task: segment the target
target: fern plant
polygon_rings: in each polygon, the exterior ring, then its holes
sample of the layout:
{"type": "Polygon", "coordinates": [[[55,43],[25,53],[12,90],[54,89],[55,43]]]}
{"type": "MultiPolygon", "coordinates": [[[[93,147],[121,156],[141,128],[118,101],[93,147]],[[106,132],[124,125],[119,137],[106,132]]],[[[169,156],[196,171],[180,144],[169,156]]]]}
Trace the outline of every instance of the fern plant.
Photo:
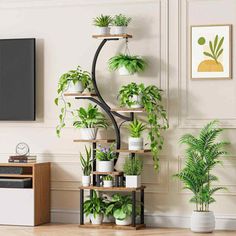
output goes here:
{"type": "Polygon", "coordinates": [[[133,176],[133,175],[137,176],[141,174],[143,167],[143,162],[138,157],[132,158],[128,157],[130,158],[127,158],[123,166],[124,173],[127,175],[129,175],[133,176]]]}
{"type": "Polygon", "coordinates": [[[109,15],[105,15],[101,14],[101,15],[95,18],[94,18],[93,22],[95,26],[102,27],[108,27],[109,25],[112,21],[112,17],[109,15]]]}
{"type": "Polygon", "coordinates": [[[106,181],[113,181],[113,176],[109,175],[107,175],[103,177],[103,180],[106,181]]]}
{"type": "Polygon", "coordinates": [[[84,177],[85,176],[89,176],[91,174],[92,170],[92,165],[93,159],[92,161],[91,156],[92,152],[90,147],[89,150],[86,145],[85,147],[86,155],[84,158],[83,156],[80,152],[80,160],[83,172],[84,177]]]}
{"type": "Polygon", "coordinates": [[[141,135],[141,134],[145,129],[146,128],[144,124],[136,119],[130,123],[129,128],[130,133],[131,137],[135,138],[139,138],[141,135]]]}
{"type": "Polygon", "coordinates": [[[218,180],[217,176],[213,175],[212,171],[217,165],[221,163],[219,158],[227,153],[224,149],[228,142],[224,141],[215,141],[221,133],[222,133],[223,129],[216,127],[218,122],[214,120],[206,125],[200,132],[199,136],[195,137],[191,134],[187,134],[181,137],[180,142],[183,144],[187,145],[185,166],[178,174],[174,175],[179,178],[184,184],[184,188],[189,190],[193,193],[193,197],[190,200],[190,202],[195,203],[196,211],[204,212],[209,210],[209,205],[216,201],[213,197],[214,193],[225,188],[221,187],[214,187],[213,183],[218,180]]]}

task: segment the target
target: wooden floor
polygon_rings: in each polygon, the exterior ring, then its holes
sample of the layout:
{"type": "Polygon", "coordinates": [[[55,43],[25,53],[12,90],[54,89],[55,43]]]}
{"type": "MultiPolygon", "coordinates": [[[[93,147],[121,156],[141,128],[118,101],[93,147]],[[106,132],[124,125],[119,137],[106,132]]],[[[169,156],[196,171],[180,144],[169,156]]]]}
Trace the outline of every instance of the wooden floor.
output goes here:
{"type": "MultiPolygon", "coordinates": [[[[77,225],[55,224],[48,224],[50,225],[45,225],[37,227],[24,227],[0,226],[0,236],[30,236],[34,235],[39,236],[127,236],[127,235],[131,236],[135,235],[142,236],[191,236],[205,236],[208,234],[198,234],[192,233],[187,229],[174,229],[148,228],[144,230],[133,231],[129,231],[125,230],[126,231],[119,230],[115,231],[111,230],[81,229],[77,225]]],[[[207,235],[226,236],[236,236],[236,231],[216,231],[212,234],[207,235]]]]}

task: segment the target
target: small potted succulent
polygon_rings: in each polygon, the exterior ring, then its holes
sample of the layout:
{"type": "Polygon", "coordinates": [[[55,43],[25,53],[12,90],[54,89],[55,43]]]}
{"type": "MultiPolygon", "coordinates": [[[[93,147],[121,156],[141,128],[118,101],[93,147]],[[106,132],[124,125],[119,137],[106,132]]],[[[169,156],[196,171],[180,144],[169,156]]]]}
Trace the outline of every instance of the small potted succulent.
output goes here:
{"type": "Polygon", "coordinates": [[[97,195],[96,191],[92,191],[92,197],[84,202],[84,212],[86,215],[87,217],[88,215],[93,225],[94,224],[98,225],[102,224],[103,219],[106,207],[106,203],[103,198],[97,196],[97,195]]]}
{"type": "Polygon", "coordinates": [[[141,173],[143,168],[143,164],[141,160],[138,157],[130,158],[131,157],[127,158],[124,164],[123,168],[126,179],[126,187],[136,188],[141,186],[141,173]]]}
{"type": "Polygon", "coordinates": [[[103,187],[113,187],[113,177],[111,175],[107,175],[103,177],[103,187]]]}
{"type": "Polygon", "coordinates": [[[136,119],[135,119],[130,123],[129,128],[130,136],[128,142],[128,146],[129,150],[142,150],[144,145],[143,144],[143,137],[141,137],[142,132],[144,131],[146,127],[145,126],[144,124],[136,119]]]}
{"type": "Polygon", "coordinates": [[[146,61],[141,57],[139,56],[133,55],[135,56],[120,53],[120,54],[110,58],[108,62],[109,69],[113,71],[118,70],[120,75],[124,76],[131,75],[136,74],[134,73],[139,73],[144,71],[147,65],[146,61]]]}
{"type": "Polygon", "coordinates": [[[86,109],[82,107],[74,111],[73,113],[75,121],[73,124],[74,127],[79,129],[80,131],[80,139],[87,140],[92,140],[96,139],[97,132],[98,128],[107,128],[108,124],[106,119],[103,113],[99,112],[99,111],[96,105],[89,104],[87,109],[86,109]]]}
{"type": "Polygon", "coordinates": [[[114,16],[111,23],[112,27],[112,33],[117,35],[124,34],[126,33],[127,27],[131,20],[131,18],[130,17],[126,17],[126,16],[122,14],[119,14],[114,16]]]}
{"type": "Polygon", "coordinates": [[[82,168],[83,173],[82,180],[82,185],[85,186],[90,186],[91,179],[91,175],[90,177],[92,170],[92,162],[93,162],[91,158],[91,148],[88,149],[87,146],[85,146],[86,156],[84,157],[81,152],[80,155],[80,160],[82,168]]]}
{"type": "Polygon", "coordinates": [[[110,30],[109,26],[112,21],[112,17],[108,15],[105,15],[101,14],[101,15],[95,18],[94,18],[93,22],[94,24],[97,28],[97,34],[102,35],[106,35],[110,34],[110,30]]]}
{"type": "Polygon", "coordinates": [[[100,172],[112,172],[114,169],[114,159],[116,158],[116,154],[114,150],[114,143],[109,147],[103,147],[100,145],[98,145],[98,147],[96,150],[97,167],[97,171],[100,172]]]}

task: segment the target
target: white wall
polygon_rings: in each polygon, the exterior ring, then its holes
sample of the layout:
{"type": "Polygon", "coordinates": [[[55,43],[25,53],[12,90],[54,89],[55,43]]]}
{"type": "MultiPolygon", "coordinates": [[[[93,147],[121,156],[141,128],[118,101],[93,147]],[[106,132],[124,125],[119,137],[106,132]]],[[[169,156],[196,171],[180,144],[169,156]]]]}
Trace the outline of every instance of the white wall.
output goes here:
{"type": "MultiPolygon", "coordinates": [[[[189,227],[189,217],[193,208],[188,202],[190,194],[182,190],[180,183],[171,177],[183,165],[183,152],[178,143],[179,137],[186,132],[196,133],[201,126],[212,119],[220,119],[223,127],[228,127],[223,137],[230,139],[232,146],[224,166],[216,170],[221,180],[220,184],[227,187],[230,191],[218,193],[216,197],[217,202],[211,206],[217,217],[217,228],[235,228],[236,174],[235,170],[236,164],[234,144],[236,140],[234,136],[236,124],[235,94],[236,84],[235,80],[201,81],[190,80],[189,71],[189,49],[188,42],[190,25],[203,24],[236,24],[236,2],[232,0],[133,0],[92,0],[0,0],[0,38],[33,37],[37,38],[37,122],[0,122],[0,155],[1,161],[6,161],[9,154],[13,152],[17,142],[24,141],[29,144],[32,152],[37,154],[39,160],[52,161],[52,220],[58,222],[78,222],[79,212],[79,195],[78,188],[80,184],[81,176],[78,153],[83,151],[83,145],[72,143],[75,134],[72,127],[65,128],[59,140],[55,134],[58,112],[53,102],[56,95],[56,89],[58,78],[62,73],[80,64],[83,68],[90,70],[94,53],[100,41],[90,38],[94,30],[91,22],[94,17],[100,14],[112,14],[123,13],[132,17],[130,32],[135,36],[129,43],[131,53],[145,56],[149,61],[149,70],[140,76],[128,78],[121,78],[115,73],[110,73],[107,69],[107,60],[117,52],[124,49],[124,42],[110,42],[101,53],[98,64],[98,85],[105,99],[112,105],[116,104],[116,95],[120,86],[131,81],[142,82],[159,86],[165,90],[164,97],[164,102],[169,112],[170,128],[166,134],[166,140],[165,147],[160,157],[161,166],[158,176],[153,170],[150,156],[144,156],[145,168],[143,175],[143,183],[147,185],[146,198],[146,218],[148,223],[157,226],[189,227]]],[[[124,129],[122,135],[125,141],[127,135],[124,129]]],[[[80,106],[84,102],[77,102],[80,106]]]]}

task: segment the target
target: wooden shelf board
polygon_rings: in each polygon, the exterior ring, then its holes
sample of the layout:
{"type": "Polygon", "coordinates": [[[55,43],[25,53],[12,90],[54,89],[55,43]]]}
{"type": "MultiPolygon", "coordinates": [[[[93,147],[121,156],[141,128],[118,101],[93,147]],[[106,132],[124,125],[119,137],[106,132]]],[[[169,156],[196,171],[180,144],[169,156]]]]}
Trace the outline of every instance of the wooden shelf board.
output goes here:
{"type": "Polygon", "coordinates": [[[120,152],[121,154],[121,152],[126,153],[137,153],[138,154],[149,153],[152,151],[150,149],[136,150],[121,149],[117,149],[116,152],[120,152]]]}
{"type": "Polygon", "coordinates": [[[7,177],[22,178],[32,178],[33,176],[34,175],[24,174],[0,174],[0,177],[7,177]]]}
{"type": "Polygon", "coordinates": [[[103,172],[93,171],[92,174],[97,175],[107,175],[118,176],[123,175],[123,172],[116,171],[112,172],[103,172]]]}
{"type": "Polygon", "coordinates": [[[106,187],[90,186],[82,186],[80,187],[79,188],[79,189],[90,190],[106,191],[117,191],[126,192],[137,191],[141,190],[145,188],[145,186],[137,187],[139,188],[134,188],[118,187],[106,187]]]}
{"type": "Polygon", "coordinates": [[[126,38],[131,38],[134,36],[127,34],[121,34],[113,35],[115,34],[111,34],[107,35],[92,35],[93,38],[102,39],[108,39],[112,38],[117,39],[115,38],[119,39],[126,38]]]}
{"type": "Polygon", "coordinates": [[[82,142],[97,143],[112,143],[116,141],[115,139],[101,139],[89,140],[85,140],[77,139],[72,141],[77,142],[82,142]]]}
{"type": "Polygon", "coordinates": [[[82,228],[86,228],[103,229],[112,229],[129,230],[137,230],[143,228],[147,227],[144,225],[146,224],[138,224],[135,226],[130,225],[126,226],[123,226],[117,225],[114,223],[103,223],[100,225],[94,225],[90,223],[86,223],[88,224],[80,225],[78,226],[82,228]]]}
{"type": "Polygon", "coordinates": [[[95,97],[98,96],[94,93],[64,93],[64,96],[81,97],[95,97]]]}
{"type": "Polygon", "coordinates": [[[130,112],[137,113],[145,112],[145,109],[143,108],[131,108],[120,107],[116,108],[111,108],[111,111],[126,113],[132,113],[130,112]]]}

